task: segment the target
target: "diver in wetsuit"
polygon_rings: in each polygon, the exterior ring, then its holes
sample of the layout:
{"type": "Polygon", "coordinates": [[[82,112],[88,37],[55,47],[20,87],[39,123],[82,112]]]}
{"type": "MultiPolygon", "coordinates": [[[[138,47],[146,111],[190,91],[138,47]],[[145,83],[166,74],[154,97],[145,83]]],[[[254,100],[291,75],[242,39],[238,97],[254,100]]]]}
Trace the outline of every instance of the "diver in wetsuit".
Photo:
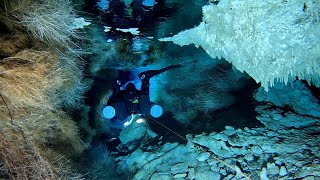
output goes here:
{"type": "Polygon", "coordinates": [[[120,83],[117,83],[117,87],[113,91],[113,93],[103,111],[103,115],[106,119],[110,119],[113,122],[120,124],[119,120],[122,121],[126,120],[131,114],[143,114],[150,115],[156,118],[160,116],[159,111],[163,111],[161,107],[150,101],[150,94],[149,90],[150,84],[150,79],[155,76],[168,70],[180,67],[182,65],[172,65],[165,68],[158,70],[150,70],[142,72],[138,75],[142,83],[140,92],[135,86],[132,82],[127,84],[125,90],[120,90],[120,83]]]}

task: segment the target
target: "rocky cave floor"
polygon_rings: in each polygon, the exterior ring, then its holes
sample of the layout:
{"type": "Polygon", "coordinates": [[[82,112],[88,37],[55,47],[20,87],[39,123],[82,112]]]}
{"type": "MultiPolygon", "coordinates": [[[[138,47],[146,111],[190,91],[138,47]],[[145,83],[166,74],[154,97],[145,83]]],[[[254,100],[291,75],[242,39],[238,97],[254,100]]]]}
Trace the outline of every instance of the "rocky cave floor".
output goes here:
{"type": "MultiPolygon", "coordinates": [[[[299,81],[295,83],[294,90],[289,91],[282,88],[273,88],[268,93],[261,91],[257,91],[255,98],[262,103],[256,107],[257,118],[263,125],[256,127],[247,127],[235,128],[229,125],[225,126],[223,130],[214,132],[206,132],[194,134],[182,134],[182,137],[170,132],[166,134],[159,131],[154,132],[148,123],[138,123],[134,122],[119,134],[119,144],[112,146],[111,151],[114,157],[116,157],[117,166],[121,171],[125,171],[132,175],[132,179],[149,179],[153,180],[160,179],[219,179],[228,180],[243,179],[247,176],[252,179],[320,179],[320,159],[319,136],[320,132],[319,119],[319,105],[318,100],[314,98],[304,84],[299,81]],[[281,108],[281,97],[286,106],[290,105],[290,109],[281,108]],[[310,94],[301,99],[301,95],[307,92],[310,94]],[[282,91],[293,92],[280,95],[282,91]],[[277,97],[278,102],[272,97],[277,97]]],[[[290,86],[286,88],[294,88],[290,86]]],[[[163,130],[162,132],[170,130],[163,130]]]]}

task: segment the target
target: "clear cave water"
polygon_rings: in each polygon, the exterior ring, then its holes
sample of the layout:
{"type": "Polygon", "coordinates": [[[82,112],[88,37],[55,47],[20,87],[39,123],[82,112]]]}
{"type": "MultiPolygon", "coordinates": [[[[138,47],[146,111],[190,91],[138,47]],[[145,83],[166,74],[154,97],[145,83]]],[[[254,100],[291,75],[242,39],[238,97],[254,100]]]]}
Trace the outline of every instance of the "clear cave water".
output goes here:
{"type": "MultiPolygon", "coordinates": [[[[92,81],[92,86],[85,95],[85,103],[89,108],[89,125],[96,133],[87,151],[79,161],[82,167],[100,160],[94,155],[103,151],[109,151],[114,158],[132,153],[136,148],[131,149],[117,148],[121,142],[118,138],[121,130],[113,132],[101,125],[101,121],[109,121],[102,117],[102,108],[107,102],[106,94],[114,87],[117,80],[124,84],[130,81],[140,81],[135,76],[144,69],[149,70],[162,68],[170,65],[181,64],[192,70],[184,74],[175,74],[174,70],[165,72],[166,76],[154,77],[155,81],[151,81],[150,89],[151,99],[156,99],[156,103],[162,106],[164,111],[161,117],[155,120],[168,128],[166,128],[147,118],[148,127],[159,136],[145,144],[144,147],[162,145],[168,142],[172,143],[177,142],[181,144],[187,143],[178,134],[184,137],[189,134],[198,134],[216,132],[221,132],[227,125],[237,129],[265,127],[262,123],[256,119],[257,114],[255,108],[259,103],[252,97],[260,86],[246,73],[236,72],[230,63],[223,59],[215,60],[208,56],[202,48],[196,48],[191,45],[182,47],[171,43],[159,42],[157,39],[174,35],[181,31],[197,26],[202,21],[202,12],[201,7],[207,4],[208,0],[172,1],[159,0],[151,7],[144,7],[141,0],[134,0],[129,4],[130,10],[125,5],[123,1],[117,0],[106,1],[86,0],[84,4],[78,8],[83,15],[91,19],[91,25],[98,30],[92,34],[103,42],[109,41],[118,51],[113,55],[107,56],[111,48],[101,49],[95,49],[95,54],[85,57],[86,64],[85,73],[88,79],[92,81]],[[167,102],[171,95],[176,97],[175,101],[179,101],[179,98],[190,99],[197,102],[196,93],[207,93],[205,86],[208,86],[208,91],[212,91],[212,86],[219,86],[219,92],[212,95],[226,97],[219,101],[223,105],[204,111],[198,109],[191,115],[184,115],[187,111],[175,112],[173,107],[167,102]],[[228,78],[219,81],[220,84],[214,85],[215,81],[222,77],[228,77],[230,72],[242,75],[234,82],[228,82],[228,78]],[[130,33],[114,30],[117,28],[127,29],[132,28],[139,28],[139,35],[134,35],[130,33]],[[108,8],[103,9],[99,6],[99,2],[109,2],[108,8]],[[137,39],[142,39],[138,47],[133,46],[137,39]],[[160,91],[165,91],[168,96],[161,98],[160,91]],[[105,26],[113,28],[108,32],[103,32],[105,26]],[[94,64],[97,70],[93,72],[89,64],[94,64]],[[185,118],[182,120],[177,117],[177,113],[185,118]],[[157,85],[161,80],[165,84],[157,85]],[[204,70],[198,67],[205,67],[204,70]],[[211,60],[213,65],[210,65],[211,60]]],[[[123,174],[110,179],[130,179],[130,175],[123,174]]],[[[88,179],[105,179],[95,175],[88,175],[88,179]]],[[[81,118],[82,112],[74,113],[75,119],[81,118]]],[[[315,88],[311,91],[318,97],[319,90],[315,88]]],[[[91,38],[90,32],[87,38],[91,38]]],[[[150,151],[147,147],[144,151],[150,151]]],[[[86,135],[83,130],[82,135],[86,135]]]]}
{"type": "MultiPolygon", "coordinates": [[[[131,5],[133,12],[132,16],[128,16],[125,11],[126,7],[122,1],[110,1],[108,13],[103,13],[97,6],[97,1],[86,1],[82,11],[93,14],[95,23],[98,28],[104,28],[101,26],[108,26],[116,28],[124,28],[137,27],[142,32],[139,36],[143,37],[158,37],[159,25],[162,22],[162,26],[168,24],[168,29],[161,35],[163,37],[177,33],[182,30],[190,28],[200,23],[202,18],[201,7],[207,3],[207,0],[192,2],[183,2],[184,7],[180,7],[182,2],[175,2],[167,6],[165,1],[158,1],[151,11],[143,10],[143,6],[141,1],[133,1],[131,5]],[[191,18],[180,17],[184,15],[185,8],[187,8],[191,18]]],[[[236,128],[253,127],[259,127],[263,126],[260,122],[255,119],[256,114],[254,110],[255,102],[252,97],[253,93],[260,86],[252,79],[247,75],[245,85],[241,88],[229,90],[229,93],[235,97],[235,101],[227,106],[208,113],[204,113],[200,112],[187,123],[181,123],[174,118],[173,113],[168,108],[164,107],[165,111],[162,117],[158,120],[176,132],[184,136],[187,134],[198,134],[204,132],[209,133],[213,131],[219,132],[226,126],[232,126],[236,128]]],[[[87,104],[91,106],[90,115],[90,124],[94,129],[96,121],[95,118],[100,99],[106,92],[106,86],[105,82],[112,84],[117,79],[128,81],[132,80],[132,71],[140,67],[136,66],[133,69],[121,67],[121,64],[111,68],[101,68],[97,76],[94,80],[91,90],[87,94],[87,104]]],[[[182,47],[172,44],[162,44],[158,47],[160,52],[165,51],[169,54],[166,58],[167,62],[180,56],[186,59],[191,57],[196,58],[197,54],[205,54],[201,48],[187,47],[182,47]]],[[[149,121],[151,129],[158,134],[161,134],[166,141],[173,142],[184,142],[178,137],[152,121],[149,121]]],[[[114,39],[120,38],[128,40],[132,43],[134,37],[129,33],[113,31],[101,35],[101,38],[114,39]]],[[[224,60],[220,60],[224,62],[214,68],[212,75],[225,76],[226,71],[218,71],[222,68],[232,70],[232,65],[224,60]]],[[[105,141],[107,134],[98,134],[95,141],[105,141]]],[[[198,73],[196,68],[190,75],[198,73]]],[[[210,60],[210,56],[206,56],[207,59],[210,60]]],[[[156,38],[152,40],[157,42],[156,38]]]]}
{"type": "Polygon", "coordinates": [[[72,179],[105,180],[245,180],[320,180],[320,1],[254,0],[0,0],[0,179],[72,179]]]}

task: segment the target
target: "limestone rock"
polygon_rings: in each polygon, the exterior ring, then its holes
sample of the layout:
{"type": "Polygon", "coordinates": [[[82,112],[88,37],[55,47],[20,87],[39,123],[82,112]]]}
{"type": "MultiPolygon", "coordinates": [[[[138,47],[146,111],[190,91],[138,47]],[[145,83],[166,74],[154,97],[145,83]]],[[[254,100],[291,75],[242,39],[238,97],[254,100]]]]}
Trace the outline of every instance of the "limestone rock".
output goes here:
{"type": "Polygon", "coordinates": [[[217,140],[227,141],[228,140],[228,136],[222,133],[218,133],[212,136],[212,137],[217,140]]]}
{"type": "Polygon", "coordinates": [[[194,179],[195,177],[195,169],[193,168],[189,168],[188,171],[188,179],[194,179]]]}
{"type": "Polygon", "coordinates": [[[230,136],[236,133],[235,129],[234,128],[230,126],[226,126],[224,131],[222,132],[228,136],[230,136]]]}
{"type": "Polygon", "coordinates": [[[267,163],[267,173],[272,175],[279,174],[279,167],[278,167],[273,163],[267,163]]]}
{"type": "Polygon", "coordinates": [[[298,178],[310,177],[315,176],[320,177],[320,173],[319,168],[320,170],[320,165],[318,164],[316,165],[306,165],[300,168],[302,169],[296,174],[294,175],[298,178]]]}
{"type": "Polygon", "coordinates": [[[247,139],[241,138],[238,136],[232,135],[234,136],[230,136],[228,140],[228,143],[233,146],[246,146],[250,143],[247,141],[245,140],[247,139]]]}
{"type": "Polygon", "coordinates": [[[233,178],[235,176],[232,174],[230,174],[223,179],[224,180],[229,180],[233,178]]]}
{"type": "Polygon", "coordinates": [[[223,175],[224,176],[228,175],[227,174],[227,172],[226,168],[222,168],[224,169],[220,169],[219,173],[223,175]]]}
{"type": "Polygon", "coordinates": [[[268,175],[267,172],[266,168],[262,168],[262,169],[260,173],[260,179],[263,180],[269,180],[268,176],[266,175],[268,175]]]}
{"type": "Polygon", "coordinates": [[[273,108],[273,106],[271,105],[267,105],[263,106],[259,106],[255,109],[260,115],[256,118],[267,127],[271,129],[277,130],[281,129],[294,127],[295,128],[299,128],[320,124],[320,121],[316,118],[311,117],[307,116],[304,116],[290,112],[285,112],[282,110],[278,108],[273,108]],[[280,115],[280,114],[284,114],[285,115],[280,115]]]}
{"type": "Polygon", "coordinates": [[[127,170],[131,172],[136,172],[134,179],[138,179],[161,178],[159,177],[168,178],[174,176],[178,179],[188,178],[191,179],[219,179],[222,175],[224,178],[228,177],[232,179],[241,179],[240,174],[232,174],[232,171],[224,164],[211,157],[211,154],[233,167],[241,165],[241,171],[246,172],[261,172],[258,174],[247,174],[253,179],[267,179],[279,179],[283,180],[288,179],[320,177],[318,169],[320,169],[317,159],[319,159],[319,150],[318,146],[320,139],[311,134],[320,131],[320,126],[314,126],[307,129],[274,130],[266,128],[247,129],[243,131],[236,130],[234,134],[227,138],[229,142],[231,136],[236,137],[240,141],[247,141],[247,143],[234,143],[234,145],[243,145],[241,146],[235,146],[228,144],[224,141],[213,138],[211,134],[207,135],[203,134],[199,136],[188,136],[189,141],[187,145],[180,145],[177,143],[167,143],[161,147],[153,150],[152,152],[144,152],[139,149],[135,150],[131,155],[116,160],[127,170]],[[195,148],[191,142],[195,142],[206,147],[210,152],[210,158],[209,153],[200,151],[195,148]],[[162,175],[169,172],[173,176],[162,175]],[[275,162],[270,162],[271,158],[275,162]]]}
{"type": "MultiPolygon", "coordinates": [[[[291,107],[298,113],[296,114],[304,115],[308,115],[314,117],[320,117],[320,105],[317,99],[313,96],[308,88],[300,81],[296,81],[291,85],[284,86],[278,83],[273,86],[275,87],[270,88],[268,92],[266,92],[261,88],[256,92],[255,96],[256,100],[260,101],[270,102],[274,104],[279,107],[282,107],[286,105],[291,107]]],[[[273,118],[276,120],[279,119],[279,121],[282,117],[278,115],[274,115],[277,116],[273,118]]]]}
{"type": "Polygon", "coordinates": [[[254,154],[259,155],[263,153],[263,151],[260,146],[253,146],[251,149],[254,154]]]}
{"type": "Polygon", "coordinates": [[[174,179],[181,179],[179,178],[183,179],[188,175],[185,173],[180,173],[182,174],[178,174],[174,175],[174,179]]]}
{"type": "Polygon", "coordinates": [[[256,100],[266,102],[267,104],[257,106],[256,109],[257,113],[260,114],[257,118],[260,121],[267,127],[274,130],[278,130],[288,128],[301,128],[311,126],[316,126],[320,124],[319,118],[320,116],[320,105],[318,100],[313,96],[308,88],[300,81],[296,81],[291,85],[284,86],[278,83],[267,92],[266,92],[261,88],[256,92],[255,96],[256,100]]]}
{"type": "Polygon", "coordinates": [[[203,171],[197,172],[196,170],[195,175],[195,179],[207,180],[220,179],[221,175],[219,173],[211,171],[203,171]]]}
{"type": "Polygon", "coordinates": [[[165,180],[172,180],[174,177],[169,173],[154,173],[150,178],[150,180],[160,180],[158,179],[165,180]]]}
{"type": "Polygon", "coordinates": [[[210,154],[206,152],[202,153],[200,153],[200,154],[197,159],[197,160],[203,162],[201,161],[206,161],[210,156],[210,154]]]}
{"type": "Polygon", "coordinates": [[[246,160],[249,161],[253,161],[254,160],[254,156],[251,154],[246,154],[245,157],[246,160]]]}
{"type": "Polygon", "coordinates": [[[231,1],[227,0],[221,0],[217,5],[209,4],[203,7],[203,22],[195,28],[183,31],[173,37],[158,39],[161,41],[172,41],[180,46],[193,44],[197,47],[201,46],[211,57],[220,59],[222,57],[234,65],[241,72],[246,71],[257,83],[261,82],[261,84],[267,91],[269,86],[272,87],[275,81],[280,81],[285,83],[292,82],[298,77],[314,83],[319,86],[320,73],[319,68],[320,47],[319,38],[313,38],[320,36],[318,14],[313,15],[313,11],[318,12],[320,6],[318,2],[313,2],[307,3],[308,8],[304,11],[300,9],[304,7],[305,1],[301,0],[290,1],[264,0],[231,1]]]}
{"type": "Polygon", "coordinates": [[[282,176],[288,175],[287,174],[287,170],[285,166],[281,166],[280,169],[279,175],[282,176]]]}
{"type": "Polygon", "coordinates": [[[148,139],[153,138],[157,135],[156,134],[150,130],[146,123],[142,123],[132,122],[131,124],[121,131],[119,138],[122,143],[122,144],[126,144],[131,143],[138,140],[142,140],[144,138],[148,139]]]}
{"type": "Polygon", "coordinates": [[[177,174],[186,173],[188,169],[188,165],[184,163],[180,163],[173,165],[171,168],[171,173],[173,174],[177,174]]]}
{"type": "Polygon", "coordinates": [[[317,179],[313,176],[308,176],[303,178],[305,180],[315,180],[317,179]]]}

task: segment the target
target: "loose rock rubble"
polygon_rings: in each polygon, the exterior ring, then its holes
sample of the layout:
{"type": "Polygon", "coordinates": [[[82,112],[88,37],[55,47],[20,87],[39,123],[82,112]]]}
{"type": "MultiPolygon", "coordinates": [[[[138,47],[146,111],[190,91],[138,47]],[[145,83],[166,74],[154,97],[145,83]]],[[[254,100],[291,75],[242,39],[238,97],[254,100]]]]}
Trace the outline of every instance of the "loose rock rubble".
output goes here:
{"type": "MultiPolygon", "coordinates": [[[[130,172],[134,175],[133,179],[147,179],[156,180],[161,179],[165,180],[178,179],[212,180],[215,179],[230,180],[245,179],[242,173],[252,179],[276,179],[283,180],[304,178],[305,179],[320,179],[320,139],[317,137],[320,132],[320,126],[316,108],[320,107],[317,101],[313,100],[311,95],[304,96],[304,103],[298,99],[300,95],[306,94],[307,90],[301,82],[296,85],[300,91],[293,90],[282,97],[285,99],[293,99],[292,101],[282,100],[275,101],[275,97],[270,95],[267,99],[263,91],[258,91],[255,97],[266,103],[259,104],[256,110],[260,115],[256,118],[266,125],[266,127],[260,128],[253,128],[235,129],[230,126],[226,126],[224,131],[218,133],[214,132],[209,134],[187,135],[188,142],[185,144],[171,143],[167,143],[162,146],[153,147],[151,151],[146,151],[142,148],[138,148],[133,153],[126,156],[118,156],[117,161],[121,169],[130,172]],[[289,110],[283,108],[290,103],[294,102],[289,110]],[[309,105],[299,109],[305,102],[309,105]],[[226,166],[227,163],[231,168],[226,166]]],[[[269,89],[272,94],[277,94],[277,90],[269,89]]],[[[146,132],[151,130],[144,126],[146,132]]]]}
{"type": "Polygon", "coordinates": [[[245,128],[245,130],[235,129],[227,126],[225,131],[219,133],[203,134],[195,136],[189,135],[187,144],[183,145],[176,143],[167,143],[163,146],[152,152],[145,152],[138,150],[126,157],[119,157],[118,160],[121,167],[135,173],[134,179],[209,179],[223,179],[225,180],[234,179],[232,180],[245,178],[211,156],[214,156],[227,163],[253,179],[284,179],[309,178],[320,178],[320,150],[318,146],[320,140],[311,133],[320,131],[320,127],[314,127],[304,130],[280,130],[276,132],[265,128],[251,129],[245,128]],[[194,146],[195,143],[208,148],[210,152],[199,151],[194,146]]]}

